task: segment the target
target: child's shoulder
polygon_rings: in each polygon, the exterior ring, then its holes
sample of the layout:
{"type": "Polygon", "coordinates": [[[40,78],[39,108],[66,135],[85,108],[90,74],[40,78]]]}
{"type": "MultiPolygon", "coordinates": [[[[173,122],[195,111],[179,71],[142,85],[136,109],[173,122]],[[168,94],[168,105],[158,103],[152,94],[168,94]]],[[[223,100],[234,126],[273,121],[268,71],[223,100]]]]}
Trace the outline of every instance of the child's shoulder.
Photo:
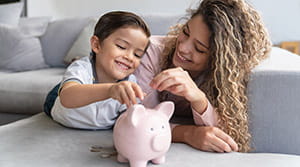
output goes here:
{"type": "Polygon", "coordinates": [[[85,71],[89,73],[92,73],[93,66],[92,63],[93,60],[89,58],[91,57],[88,56],[84,56],[86,57],[83,57],[73,62],[68,66],[67,71],[85,71]]]}
{"type": "Polygon", "coordinates": [[[130,74],[128,77],[128,81],[135,82],[137,81],[136,76],[134,74],[130,74]]]}
{"type": "Polygon", "coordinates": [[[90,66],[92,63],[92,59],[88,56],[83,56],[85,57],[81,57],[81,58],[74,61],[69,65],[71,66],[90,66]]]}

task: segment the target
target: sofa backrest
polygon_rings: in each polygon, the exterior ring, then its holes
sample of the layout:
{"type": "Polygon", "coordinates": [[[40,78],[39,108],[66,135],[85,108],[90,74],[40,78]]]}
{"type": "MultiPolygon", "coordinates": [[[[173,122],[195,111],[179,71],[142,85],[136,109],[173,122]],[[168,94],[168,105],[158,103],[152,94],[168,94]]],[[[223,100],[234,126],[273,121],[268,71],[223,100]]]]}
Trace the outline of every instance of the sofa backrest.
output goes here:
{"type": "Polygon", "coordinates": [[[250,127],[252,138],[252,145],[256,152],[263,152],[296,154],[300,155],[300,134],[296,130],[300,125],[300,113],[299,115],[300,107],[299,99],[300,95],[300,56],[279,48],[273,47],[269,57],[258,65],[252,72],[248,86],[249,111],[248,109],[250,127]]]}
{"type": "Polygon", "coordinates": [[[69,49],[78,36],[85,25],[87,25],[89,19],[85,18],[75,18],[73,19],[60,20],[54,21],[49,23],[47,30],[44,35],[40,38],[44,56],[45,60],[45,62],[49,65],[53,67],[65,67],[65,65],[63,61],[64,56],[66,55],[69,49]]]}
{"type": "MultiPolygon", "coordinates": [[[[66,67],[63,60],[64,58],[82,30],[88,23],[91,18],[74,18],[70,19],[58,20],[50,22],[46,31],[44,35],[40,38],[44,56],[46,63],[52,67],[66,67]]],[[[152,35],[161,35],[165,34],[169,31],[169,27],[177,23],[182,20],[182,16],[176,15],[164,15],[155,14],[151,15],[144,15],[142,16],[149,26],[152,35]]]]}

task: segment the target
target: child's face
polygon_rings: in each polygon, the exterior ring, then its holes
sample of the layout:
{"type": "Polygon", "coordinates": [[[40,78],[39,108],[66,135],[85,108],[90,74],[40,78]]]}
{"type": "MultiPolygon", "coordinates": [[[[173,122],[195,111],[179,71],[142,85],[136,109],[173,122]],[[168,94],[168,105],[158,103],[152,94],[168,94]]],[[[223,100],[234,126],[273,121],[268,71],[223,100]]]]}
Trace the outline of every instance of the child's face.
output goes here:
{"type": "Polygon", "coordinates": [[[147,46],[149,39],[141,29],[132,27],[126,27],[115,30],[115,32],[111,34],[99,44],[99,39],[98,42],[98,47],[94,48],[92,43],[93,50],[96,54],[96,69],[98,77],[101,82],[115,82],[116,80],[120,80],[133,73],[140,63],[141,58],[147,46]]]}

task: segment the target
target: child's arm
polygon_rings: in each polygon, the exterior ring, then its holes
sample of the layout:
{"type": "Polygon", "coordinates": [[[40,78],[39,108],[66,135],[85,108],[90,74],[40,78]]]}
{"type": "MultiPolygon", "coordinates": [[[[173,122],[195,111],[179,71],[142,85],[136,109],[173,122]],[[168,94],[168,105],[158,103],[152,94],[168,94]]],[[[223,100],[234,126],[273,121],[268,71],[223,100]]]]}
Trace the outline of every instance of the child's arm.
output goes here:
{"type": "Polygon", "coordinates": [[[62,86],[59,97],[61,102],[64,107],[69,108],[75,108],[84,106],[95,102],[100,101],[111,98],[118,100],[122,104],[126,104],[128,107],[131,104],[136,104],[136,97],[143,99],[144,95],[141,89],[136,83],[128,81],[121,81],[123,82],[113,83],[88,84],[82,84],[75,82],[67,82],[62,86]]]}

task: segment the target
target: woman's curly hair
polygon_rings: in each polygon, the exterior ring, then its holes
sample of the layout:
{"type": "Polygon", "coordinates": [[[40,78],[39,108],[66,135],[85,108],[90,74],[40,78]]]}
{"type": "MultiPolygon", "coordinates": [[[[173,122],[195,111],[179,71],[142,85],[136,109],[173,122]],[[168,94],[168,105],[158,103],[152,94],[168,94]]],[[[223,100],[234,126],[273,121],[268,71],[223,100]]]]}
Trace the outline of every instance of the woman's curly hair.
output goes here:
{"type": "MultiPolygon", "coordinates": [[[[205,77],[203,83],[199,86],[201,90],[205,92],[208,99],[217,109],[219,116],[219,127],[233,138],[238,144],[240,152],[247,152],[251,150],[250,141],[251,137],[248,126],[248,116],[247,112],[248,108],[247,87],[251,70],[262,60],[266,58],[271,48],[271,44],[269,37],[258,12],[243,0],[202,0],[197,10],[191,10],[191,17],[201,15],[209,28],[211,34],[209,44],[209,50],[210,56],[208,69],[205,72],[205,77]]],[[[176,38],[169,38],[163,53],[162,68],[164,69],[170,67],[175,46],[176,38]]],[[[177,26],[170,34],[176,37],[181,31],[181,26],[177,26]]]]}

